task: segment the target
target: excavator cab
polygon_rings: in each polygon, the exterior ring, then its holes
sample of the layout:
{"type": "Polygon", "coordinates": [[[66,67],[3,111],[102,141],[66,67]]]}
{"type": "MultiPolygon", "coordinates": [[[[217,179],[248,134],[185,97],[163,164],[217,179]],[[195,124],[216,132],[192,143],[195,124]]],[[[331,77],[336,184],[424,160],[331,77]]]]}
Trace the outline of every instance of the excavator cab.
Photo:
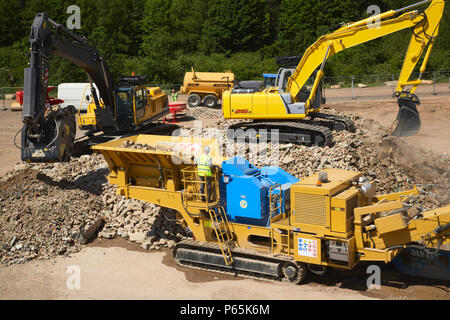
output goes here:
{"type": "Polygon", "coordinates": [[[134,96],[135,92],[130,88],[117,88],[115,91],[116,111],[118,128],[124,128],[129,127],[133,124],[134,120],[133,114],[134,108],[134,96]]]}

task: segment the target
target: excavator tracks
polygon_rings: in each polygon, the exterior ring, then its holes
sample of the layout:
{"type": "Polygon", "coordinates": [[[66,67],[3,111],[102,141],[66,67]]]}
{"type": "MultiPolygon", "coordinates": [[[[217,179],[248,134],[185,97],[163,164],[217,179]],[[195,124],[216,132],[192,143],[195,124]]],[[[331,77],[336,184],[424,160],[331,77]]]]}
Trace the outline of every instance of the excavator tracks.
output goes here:
{"type": "Polygon", "coordinates": [[[301,144],[319,146],[328,146],[332,145],[333,139],[332,131],[348,131],[352,133],[356,133],[356,128],[354,122],[347,117],[336,115],[320,113],[316,113],[308,119],[293,121],[256,121],[245,123],[234,124],[228,128],[227,137],[231,140],[237,140],[244,139],[249,141],[266,138],[266,141],[273,140],[271,134],[271,130],[279,130],[278,138],[279,142],[301,144]],[[265,130],[263,134],[261,130],[265,130]],[[239,131],[240,128],[244,131],[239,131]]]}
{"type": "Polygon", "coordinates": [[[265,141],[270,141],[274,139],[271,135],[271,130],[278,130],[278,137],[279,142],[300,144],[322,146],[327,146],[332,144],[333,138],[332,130],[322,126],[298,121],[276,121],[264,122],[254,121],[256,122],[240,123],[233,125],[228,128],[227,135],[228,139],[238,141],[242,139],[250,140],[255,139],[268,139],[265,141]],[[244,132],[240,132],[240,129],[245,130],[244,132]],[[250,131],[249,129],[256,129],[250,131]],[[261,130],[265,131],[263,134],[261,130]]]}
{"type": "Polygon", "coordinates": [[[298,284],[306,277],[307,270],[306,265],[294,262],[292,258],[286,256],[278,255],[265,254],[242,248],[233,248],[232,251],[234,262],[230,265],[226,265],[225,261],[218,245],[213,243],[208,243],[189,239],[178,243],[173,250],[173,257],[177,264],[181,266],[207,271],[253,279],[280,282],[290,282],[298,284]]]}
{"type": "Polygon", "coordinates": [[[313,121],[317,119],[317,120],[321,121],[322,125],[323,125],[327,126],[327,122],[330,128],[335,131],[348,131],[352,133],[356,133],[356,128],[354,122],[350,119],[344,116],[335,115],[331,114],[320,113],[316,113],[311,116],[311,117],[313,121]]]}

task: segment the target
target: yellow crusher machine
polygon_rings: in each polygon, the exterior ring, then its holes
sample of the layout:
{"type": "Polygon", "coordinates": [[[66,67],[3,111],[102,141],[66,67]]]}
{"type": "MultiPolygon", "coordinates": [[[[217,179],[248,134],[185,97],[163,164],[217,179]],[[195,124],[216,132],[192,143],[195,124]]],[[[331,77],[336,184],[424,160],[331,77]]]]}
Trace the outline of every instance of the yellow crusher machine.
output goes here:
{"type": "Polygon", "coordinates": [[[392,135],[397,136],[408,136],[416,134],[419,130],[421,123],[417,105],[420,101],[415,92],[421,81],[423,73],[426,68],[437,35],[445,4],[445,0],[427,0],[396,10],[392,10],[357,22],[345,24],[337,30],[321,37],[307,49],[302,58],[295,62],[295,57],[287,57],[279,59],[279,64],[297,65],[293,68],[281,68],[277,76],[277,87],[250,89],[236,87],[223,93],[223,113],[225,119],[241,119],[247,121],[232,125],[228,131],[228,139],[273,139],[271,133],[275,128],[280,142],[292,142],[311,145],[329,145],[332,141],[332,130],[340,131],[345,130],[355,132],[355,126],[347,117],[321,113],[321,104],[325,102],[322,95],[321,81],[323,77],[325,64],[329,58],[341,51],[399,31],[411,28],[413,33],[398,81],[395,95],[398,99],[399,110],[392,135]],[[417,64],[425,52],[418,80],[409,80],[417,64]],[[310,92],[305,85],[311,76],[315,79],[310,92]],[[423,11],[415,10],[407,11],[430,2],[427,9],[423,11]]]}
{"type": "Polygon", "coordinates": [[[396,193],[381,195],[376,193],[376,183],[359,172],[331,169],[324,170],[300,181],[282,169],[273,166],[258,168],[239,156],[227,159],[220,156],[217,141],[186,137],[138,135],[93,146],[94,151],[103,154],[110,168],[109,180],[111,184],[116,185],[118,194],[175,210],[177,214],[177,221],[192,232],[194,238],[180,242],[173,248],[173,257],[179,265],[299,283],[304,280],[308,270],[319,274],[328,268],[352,269],[362,261],[390,262],[404,250],[411,246],[435,249],[448,244],[450,233],[450,206],[428,211],[422,211],[409,202],[420,194],[417,188],[396,193]],[[198,177],[196,168],[192,158],[206,146],[210,147],[213,161],[211,199],[205,194],[200,193],[200,184],[205,182],[198,177]],[[147,147],[142,149],[124,147],[126,141],[147,147]]]}

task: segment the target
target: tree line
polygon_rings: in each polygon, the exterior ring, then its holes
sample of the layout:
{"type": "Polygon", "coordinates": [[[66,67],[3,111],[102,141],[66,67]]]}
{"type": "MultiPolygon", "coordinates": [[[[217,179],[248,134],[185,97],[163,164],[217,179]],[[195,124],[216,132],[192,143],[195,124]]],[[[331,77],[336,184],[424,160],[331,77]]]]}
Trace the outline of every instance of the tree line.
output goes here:
{"type": "MultiPolygon", "coordinates": [[[[103,55],[116,81],[120,75],[127,75],[133,73],[147,75],[148,82],[156,84],[172,84],[181,83],[185,72],[193,66],[198,71],[219,71],[232,70],[239,80],[260,79],[262,73],[277,71],[275,56],[300,55],[322,35],[337,29],[342,22],[356,21],[370,16],[367,1],[355,0],[132,0],[1,0],[0,5],[0,86],[23,86],[23,69],[27,66],[28,60],[30,28],[36,13],[46,11],[54,21],[65,24],[70,15],[67,11],[68,6],[77,5],[81,10],[81,29],[73,32],[87,37],[103,55]]],[[[411,34],[411,30],[405,30],[344,51],[331,58],[325,67],[326,76],[373,74],[399,74],[411,34]]],[[[449,40],[449,9],[447,5],[439,34],[427,70],[450,70],[449,40]]],[[[55,84],[63,82],[86,82],[85,71],[56,56],[51,63],[50,83],[55,84]]],[[[382,12],[403,7],[418,1],[410,0],[372,0],[369,4],[379,6],[382,12]]]]}

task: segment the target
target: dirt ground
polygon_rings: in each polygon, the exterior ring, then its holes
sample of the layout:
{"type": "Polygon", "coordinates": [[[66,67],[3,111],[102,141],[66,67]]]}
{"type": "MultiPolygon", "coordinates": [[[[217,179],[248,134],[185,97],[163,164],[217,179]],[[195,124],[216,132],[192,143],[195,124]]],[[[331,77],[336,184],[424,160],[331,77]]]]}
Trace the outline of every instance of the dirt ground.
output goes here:
{"type": "Polygon", "coordinates": [[[278,282],[248,279],[176,266],[168,249],[158,252],[149,252],[142,249],[137,245],[122,239],[109,240],[97,239],[79,253],[69,258],[59,258],[55,260],[34,262],[8,267],[0,267],[0,299],[108,299],[131,300],[179,300],[183,299],[196,300],[355,300],[382,299],[396,300],[423,299],[450,299],[448,288],[441,283],[417,278],[413,279],[401,276],[389,267],[382,268],[382,285],[380,289],[367,289],[366,282],[365,268],[361,267],[349,272],[332,271],[325,276],[310,275],[308,282],[300,286],[278,282]],[[69,289],[73,272],[73,266],[79,267],[80,281],[80,289],[69,289]]]}
{"type": "MultiPolygon", "coordinates": [[[[352,100],[352,96],[354,96],[354,100],[358,101],[377,100],[383,99],[392,100],[392,96],[395,90],[395,87],[375,87],[359,88],[355,83],[355,87],[352,91],[352,88],[329,89],[325,89],[325,95],[329,103],[330,102],[345,101],[352,100]]],[[[434,85],[422,85],[417,88],[416,93],[420,98],[450,95],[450,87],[449,83],[441,83],[434,85]]]]}
{"type": "MultiPolygon", "coordinates": [[[[97,239],[79,253],[67,258],[59,258],[55,260],[32,262],[0,268],[0,299],[154,299],[158,300],[173,299],[227,299],[238,300],[269,299],[297,300],[314,299],[396,299],[400,300],[415,299],[441,299],[450,300],[448,284],[421,279],[402,276],[390,266],[382,267],[382,285],[380,289],[367,289],[365,282],[366,276],[364,265],[354,271],[345,273],[334,271],[323,277],[312,275],[306,284],[299,286],[289,284],[240,278],[197,270],[183,268],[176,266],[169,251],[149,252],[142,249],[137,245],[121,239],[111,240],[97,239]],[[67,271],[68,266],[76,266],[80,267],[81,285],[80,290],[69,290],[66,284],[70,275],[67,271]]],[[[425,95],[419,108],[422,119],[422,127],[419,134],[405,139],[426,150],[431,150],[446,157],[450,151],[450,96],[439,96],[425,95]]],[[[334,108],[339,111],[356,113],[362,117],[375,120],[387,128],[394,121],[398,108],[394,99],[381,100],[333,101],[328,93],[329,102],[327,107],[334,108]]],[[[14,135],[21,129],[21,112],[0,111],[0,176],[20,161],[20,150],[14,146],[14,135]]],[[[375,89],[370,96],[379,94],[375,89]]]]}
{"type": "MultiPolygon", "coordinates": [[[[429,96],[421,99],[422,104],[418,106],[422,124],[419,132],[416,136],[402,138],[407,142],[426,150],[430,150],[438,154],[450,153],[450,127],[449,123],[450,117],[450,97],[434,96],[429,96]]],[[[334,102],[329,102],[327,106],[343,112],[350,112],[355,113],[366,119],[373,119],[383,126],[387,128],[393,123],[396,118],[398,109],[397,102],[393,99],[388,100],[366,101],[334,102]]]]}
{"type": "MultiPolygon", "coordinates": [[[[9,111],[0,111],[0,175],[4,175],[9,169],[17,163],[21,161],[20,156],[20,149],[14,145],[14,137],[21,128],[21,112],[13,112],[9,111]]],[[[20,134],[18,134],[16,140],[17,145],[20,146],[20,134]]]]}

